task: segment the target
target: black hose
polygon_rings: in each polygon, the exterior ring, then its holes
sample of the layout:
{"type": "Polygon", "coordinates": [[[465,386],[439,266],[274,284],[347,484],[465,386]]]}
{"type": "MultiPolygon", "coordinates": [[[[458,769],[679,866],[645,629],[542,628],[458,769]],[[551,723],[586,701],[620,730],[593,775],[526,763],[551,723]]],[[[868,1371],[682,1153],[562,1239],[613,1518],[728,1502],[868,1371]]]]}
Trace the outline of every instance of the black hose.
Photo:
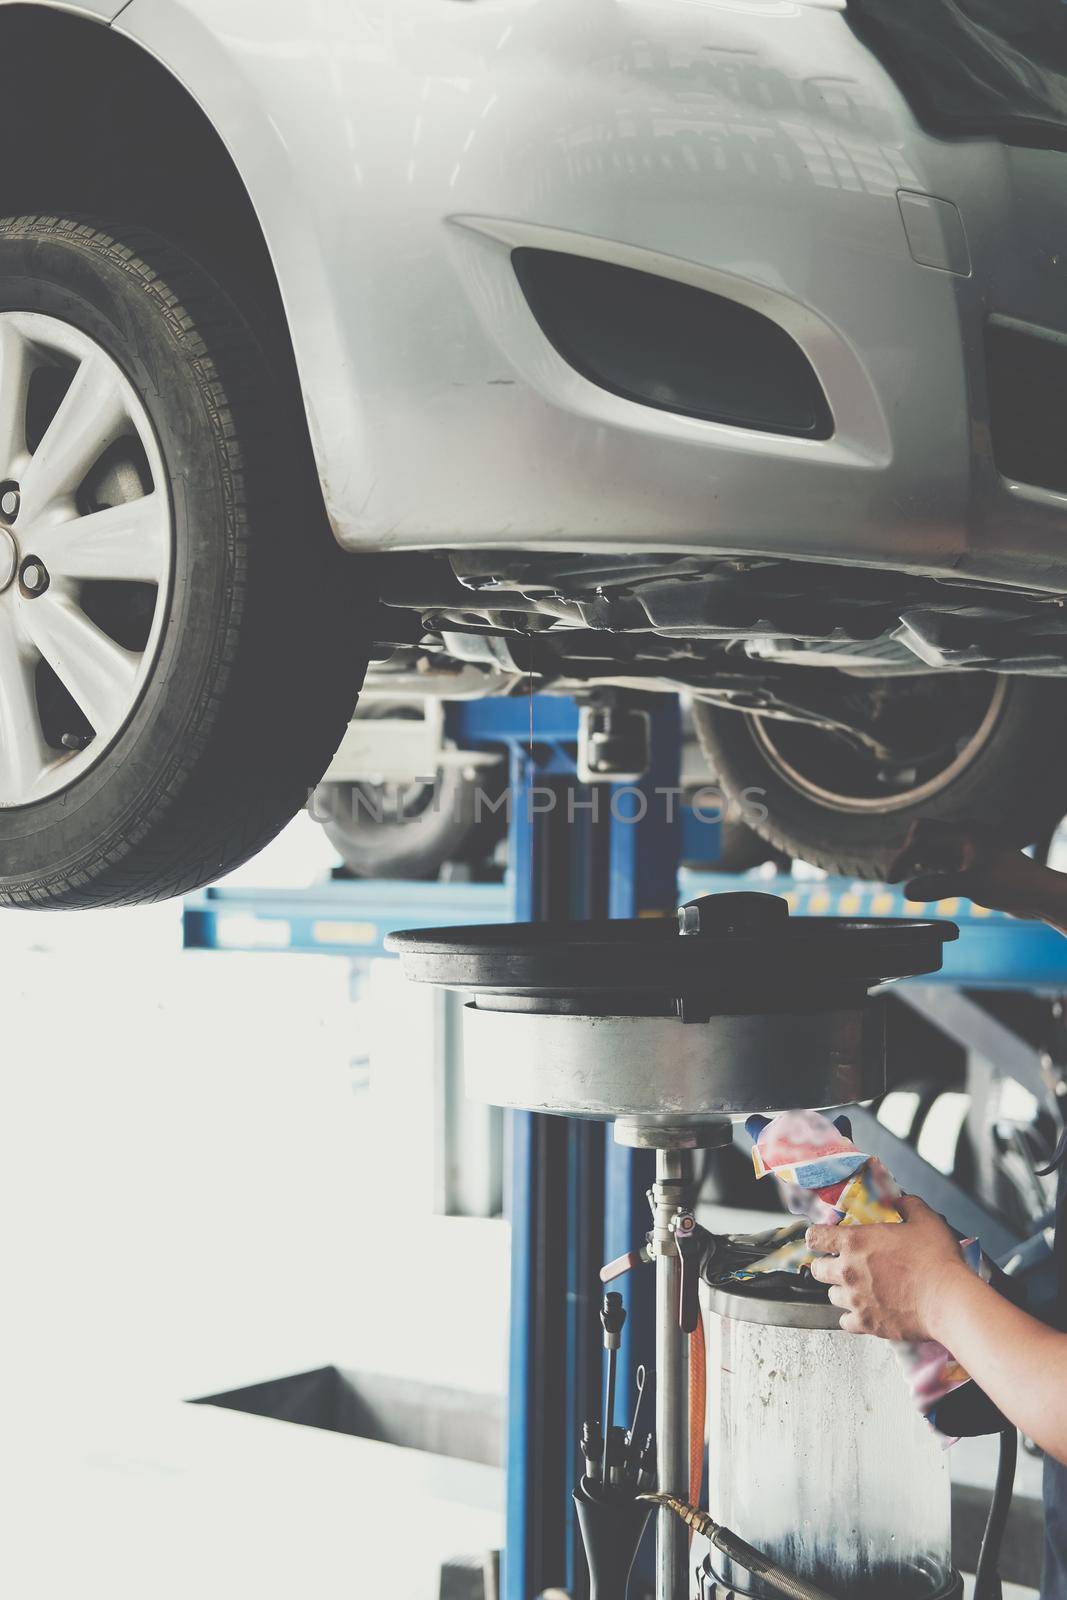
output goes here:
{"type": "Polygon", "coordinates": [[[1015,1427],[1008,1427],[1001,1432],[999,1461],[995,1485],[977,1567],[974,1600],[1001,1600],[1002,1588],[999,1566],[1000,1555],[1013,1495],[1018,1453],[1018,1435],[1015,1427]]]}

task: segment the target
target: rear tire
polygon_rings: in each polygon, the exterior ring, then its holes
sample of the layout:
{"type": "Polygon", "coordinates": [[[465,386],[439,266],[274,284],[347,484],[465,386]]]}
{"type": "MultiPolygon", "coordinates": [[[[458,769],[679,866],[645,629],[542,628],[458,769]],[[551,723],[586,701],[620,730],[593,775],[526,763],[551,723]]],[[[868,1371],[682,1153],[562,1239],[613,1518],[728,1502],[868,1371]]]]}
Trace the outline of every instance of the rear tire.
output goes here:
{"type": "MultiPolygon", "coordinates": [[[[328,527],[299,401],[275,374],[245,319],[221,287],[177,248],[143,229],[28,216],[0,221],[0,323],[34,315],[41,327],[66,325],[99,348],[102,370],[114,366],[147,412],[163,473],[150,490],[169,499],[172,548],[164,611],[150,666],[126,719],[105,745],[88,715],[80,722],[78,766],[69,770],[48,763],[67,759],[41,706],[40,663],[33,669],[51,792],[0,805],[0,904],[42,908],[128,905],[176,895],[212,880],[255,854],[304,804],[343,736],[366,666],[365,600],[359,563],[339,551],[328,527]]],[[[90,610],[84,585],[59,590],[68,608],[90,610]]],[[[10,529],[17,543],[32,538],[19,512],[10,529]]],[[[33,689],[8,737],[24,734],[33,689]]],[[[24,442],[19,459],[29,479],[33,448],[24,442]]],[[[29,601],[10,587],[10,615],[29,601]]],[[[79,703],[74,692],[63,714],[73,722],[79,703]]]]}
{"type": "Polygon", "coordinates": [[[497,806],[507,779],[504,763],[497,769],[477,768],[473,777],[455,764],[440,768],[433,783],[411,797],[398,785],[321,784],[314,796],[314,813],[351,876],[362,879],[433,881],[447,864],[478,865],[489,861],[506,830],[506,808],[497,806]]]}
{"type": "Polygon", "coordinates": [[[1012,676],[999,679],[989,723],[944,774],[916,788],[914,801],[903,791],[881,810],[874,801],[854,810],[848,793],[835,798],[833,774],[820,761],[831,747],[813,738],[810,771],[776,758],[772,723],[762,730],[757,717],[697,702],[693,707],[694,725],[711,769],[747,824],[782,851],[836,875],[881,881],[918,817],[982,824],[1013,845],[1026,846],[1038,840],[1067,813],[1067,764],[1064,731],[1067,720],[1067,681],[1012,676]]]}

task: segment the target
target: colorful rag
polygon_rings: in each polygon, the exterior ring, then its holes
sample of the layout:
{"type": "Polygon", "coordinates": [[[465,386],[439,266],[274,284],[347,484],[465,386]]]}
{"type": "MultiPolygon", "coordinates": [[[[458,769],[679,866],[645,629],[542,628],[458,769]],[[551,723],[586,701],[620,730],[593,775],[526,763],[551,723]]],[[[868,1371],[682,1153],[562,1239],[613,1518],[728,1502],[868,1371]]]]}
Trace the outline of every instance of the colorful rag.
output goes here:
{"type": "MultiPolygon", "coordinates": [[[[902,1191],[880,1160],[859,1151],[848,1135],[846,1118],[835,1123],[814,1110],[783,1113],[773,1118],[751,1117],[745,1126],[753,1140],[753,1159],[757,1178],[776,1177],[789,1211],[818,1225],[851,1226],[873,1223],[900,1223],[904,1220],[896,1204],[902,1191]]],[[[971,1381],[949,1352],[933,1340],[897,1346],[918,1408],[938,1428],[936,1409],[944,1397],[971,1381]]],[[[747,1281],[768,1273],[801,1273],[817,1257],[800,1236],[732,1274],[734,1281],[747,1281]]],[[[986,1278],[988,1264],[975,1240],[962,1245],[967,1265],[986,1278]]]]}

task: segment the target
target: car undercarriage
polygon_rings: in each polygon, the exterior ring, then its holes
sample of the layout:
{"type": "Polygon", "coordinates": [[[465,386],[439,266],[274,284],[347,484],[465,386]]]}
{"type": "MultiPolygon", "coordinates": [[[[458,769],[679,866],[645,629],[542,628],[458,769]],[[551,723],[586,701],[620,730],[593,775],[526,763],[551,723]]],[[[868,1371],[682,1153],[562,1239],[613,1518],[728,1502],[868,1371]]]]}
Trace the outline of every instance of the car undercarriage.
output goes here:
{"type": "Polygon", "coordinates": [[[380,632],[387,643],[422,654],[427,689],[436,674],[444,684],[459,662],[479,666],[489,674],[553,683],[683,687],[702,700],[749,712],[844,728],[865,742],[880,742],[862,711],[866,683],[962,672],[1067,677],[1067,604],[1059,595],[986,587],[864,568],[752,558],[560,556],[488,551],[449,557],[395,557],[383,572],[380,632]]]}

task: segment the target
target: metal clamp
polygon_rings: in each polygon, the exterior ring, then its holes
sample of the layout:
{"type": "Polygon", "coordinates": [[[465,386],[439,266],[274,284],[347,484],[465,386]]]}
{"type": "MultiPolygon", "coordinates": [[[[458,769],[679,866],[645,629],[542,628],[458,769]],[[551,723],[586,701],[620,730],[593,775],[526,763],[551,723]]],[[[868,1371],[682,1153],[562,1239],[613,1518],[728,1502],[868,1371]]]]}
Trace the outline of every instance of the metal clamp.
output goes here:
{"type": "Polygon", "coordinates": [[[677,1256],[681,1264],[678,1319],[680,1329],[687,1334],[695,1333],[699,1322],[699,1287],[702,1263],[714,1236],[698,1224],[691,1206],[678,1203],[686,1186],[677,1180],[668,1180],[652,1187],[647,1193],[654,1224],[641,1248],[618,1257],[601,1268],[600,1277],[603,1284],[612,1282],[629,1271],[663,1256],[677,1256]]]}

